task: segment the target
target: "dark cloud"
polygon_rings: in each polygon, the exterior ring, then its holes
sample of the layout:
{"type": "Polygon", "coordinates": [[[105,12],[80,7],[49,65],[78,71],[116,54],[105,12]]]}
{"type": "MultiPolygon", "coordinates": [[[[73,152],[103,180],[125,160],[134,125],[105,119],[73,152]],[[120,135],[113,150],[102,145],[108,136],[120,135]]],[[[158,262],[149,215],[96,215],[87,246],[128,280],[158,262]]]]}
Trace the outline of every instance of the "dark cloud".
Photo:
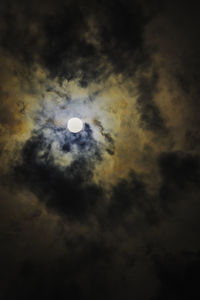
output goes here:
{"type": "Polygon", "coordinates": [[[120,218],[123,222],[128,220],[128,216],[134,215],[134,220],[130,217],[131,223],[138,222],[142,220],[143,226],[145,223],[149,226],[154,225],[159,221],[158,213],[156,210],[156,198],[152,199],[148,193],[145,184],[141,178],[134,173],[136,172],[131,172],[130,176],[129,181],[125,180],[122,180],[113,188],[113,192],[111,198],[111,204],[109,207],[109,216],[111,220],[116,220],[117,224],[120,218]]]}
{"type": "Polygon", "coordinates": [[[157,297],[152,299],[158,300],[161,299],[165,300],[172,299],[187,299],[193,297],[199,297],[199,290],[198,285],[200,277],[199,275],[200,267],[200,256],[199,252],[191,252],[187,252],[179,253],[176,255],[171,254],[167,254],[162,257],[157,256],[154,259],[156,267],[161,283],[160,290],[157,297]]]}
{"type": "Polygon", "coordinates": [[[80,217],[90,212],[90,209],[96,205],[98,200],[102,193],[101,188],[93,184],[89,184],[93,173],[94,161],[100,159],[100,152],[92,136],[92,132],[88,124],[85,124],[84,130],[80,133],[75,134],[67,132],[66,129],[61,131],[62,136],[59,135],[61,152],[69,152],[72,146],[76,145],[83,155],[80,154],[68,167],[61,167],[55,163],[51,150],[52,146],[52,141],[47,138],[45,138],[41,132],[35,132],[30,140],[27,141],[22,152],[22,165],[15,167],[15,175],[21,182],[24,185],[31,189],[49,208],[53,208],[61,213],[70,216],[80,217]],[[96,149],[91,159],[84,155],[84,151],[88,154],[91,147],[96,149]]]}
{"type": "MultiPolygon", "coordinates": [[[[44,156],[41,161],[36,158],[44,142],[44,138],[38,135],[28,141],[23,150],[23,164],[15,169],[16,175],[20,183],[20,188],[29,187],[49,209],[59,213],[62,217],[64,222],[59,230],[61,237],[65,242],[64,248],[67,254],[60,253],[55,261],[50,257],[46,262],[34,256],[28,259],[20,258],[20,265],[17,270],[17,278],[12,285],[12,290],[6,290],[5,295],[19,299],[42,297],[62,299],[66,295],[80,299],[121,299],[125,294],[128,300],[135,296],[144,299],[179,299],[193,295],[193,291],[197,291],[199,260],[199,252],[189,251],[190,245],[179,254],[166,253],[161,245],[162,225],[165,221],[168,225],[175,210],[172,198],[176,201],[185,201],[190,193],[190,184],[198,185],[195,178],[200,169],[195,164],[199,158],[181,153],[163,153],[159,161],[162,181],[160,197],[150,194],[141,176],[132,172],[127,180],[122,180],[112,188],[109,203],[103,202],[106,195],[105,191],[99,186],[90,183],[89,179],[92,174],[92,164],[83,158],[75,160],[69,167],[61,170],[48,158],[44,156]],[[74,231],[73,226],[77,226],[75,222],[81,222],[90,228],[84,233],[74,231]],[[72,227],[70,233],[66,233],[64,227],[66,216],[70,220],[72,227]],[[162,190],[167,187],[170,191],[169,198],[163,197],[162,190]],[[141,291],[141,285],[145,284],[148,291],[147,295],[141,291]],[[95,219],[95,226],[91,227],[89,216],[95,219]],[[165,208],[163,202],[167,203],[170,213],[165,208]],[[181,192],[184,184],[184,193],[181,192]]],[[[178,219],[180,226],[188,226],[182,221],[178,219]]]]}
{"type": "Polygon", "coordinates": [[[179,200],[180,196],[177,196],[185,191],[186,195],[190,189],[194,189],[199,186],[199,156],[190,155],[186,153],[180,152],[172,152],[170,153],[163,153],[159,159],[160,169],[162,177],[163,182],[160,190],[160,194],[161,202],[164,207],[169,209],[170,205],[175,202],[179,200]]]}
{"type": "Polygon", "coordinates": [[[86,87],[90,82],[101,79],[105,80],[110,72],[110,63],[114,72],[128,74],[134,73],[138,66],[145,63],[148,59],[143,47],[143,33],[144,27],[147,21],[143,15],[139,4],[121,1],[100,1],[102,3],[86,1],[84,5],[80,1],[70,2],[59,1],[58,5],[51,3],[46,11],[32,4],[29,8],[25,3],[18,6],[4,5],[1,12],[2,18],[2,23],[7,25],[2,28],[1,46],[13,55],[18,57],[27,64],[39,63],[46,67],[51,77],[70,80],[79,77],[79,82],[82,87],[86,87]],[[95,18],[95,25],[97,28],[97,36],[93,37],[99,41],[100,45],[100,49],[91,41],[87,40],[86,35],[90,33],[91,29],[87,22],[89,18],[95,18]],[[134,65],[127,62],[130,60],[134,61],[134,65]]]}
{"type": "Polygon", "coordinates": [[[86,22],[86,16],[80,7],[75,4],[73,5],[63,5],[63,7],[59,14],[47,16],[44,21],[43,25],[45,38],[45,44],[43,50],[43,62],[53,77],[57,76],[60,78],[71,80],[81,75],[80,86],[87,86],[89,82],[94,80],[100,75],[101,69],[101,63],[99,54],[93,45],[84,39],[84,35],[89,29],[86,22]]]}
{"type": "Polygon", "coordinates": [[[38,18],[34,16],[30,10],[26,6],[20,5],[13,5],[8,1],[7,3],[3,2],[2,3],[0,11],[1,17],[1,47],[3,48],[23,63],[30,65],[36,60],[36,55],[38,51],[41,51],[41,47],[42,39],[40,32],[40,25],[38,22],[38,18]]]}
{"type": "Polygon", "coordinates": [[[192,183],[197,184],[199,183],[199,157],[197,156],[181,152],[173,152],[169,153],[163,153],[160,158],[160,162],[159,160],[162,176],[162,177],[166,183],[172,184],[181,188],[182,188],[188,184],[192,183]]]}
{"type": "Polygon", "coordinates": [[[143,46],[143,33],[144,27],[147,21],[144,16],[141,9],[140,4],[128,1],[112,1],[108,2],[103,0],[103,10],[102,7],[99,10],[99,14],[100,18],[99,22],[100,26],[100,35],[102,47],[103,54],[107,56],[109,60],[112,64],[115,72],[120,73],[124,73],[129,74],[134,73],[134,69],[139,65],[145,63],[147,58],[147,53],[145,53],[143,46]],[[129,60],[135,61],[129,65],[129,60]],[[102,25],[100,20],[104,20],[104,23],[102,25]]]}
{"type": "Polygon", "coordinates": [[[158,75],[154,72],[152,76],[150,78],[146,77],[140,78],[139,81],[138,85],[139,95],[137,102],[137,107],[140,114],[141,126],[146,129],[152,131],[156,133],[161,133],[165,134],[167,133],[167,129],[164,121],[157,105],[154,100],[158,79],[158,75]]]}

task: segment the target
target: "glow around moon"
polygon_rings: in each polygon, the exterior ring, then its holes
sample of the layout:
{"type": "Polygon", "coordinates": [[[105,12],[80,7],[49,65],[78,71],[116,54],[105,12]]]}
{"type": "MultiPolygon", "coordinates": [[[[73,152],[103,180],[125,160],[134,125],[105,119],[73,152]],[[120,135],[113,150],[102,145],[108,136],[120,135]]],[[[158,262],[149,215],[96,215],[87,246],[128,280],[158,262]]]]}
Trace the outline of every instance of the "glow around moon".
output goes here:
{"type": "Polygon", "coordinates": [[[83,123],[81,119],[77,118],[72,118],[68,120],[67,127],[68,128],[70,132],[75,133],[76,133],[80,132],[83,128],[83,123]]]}

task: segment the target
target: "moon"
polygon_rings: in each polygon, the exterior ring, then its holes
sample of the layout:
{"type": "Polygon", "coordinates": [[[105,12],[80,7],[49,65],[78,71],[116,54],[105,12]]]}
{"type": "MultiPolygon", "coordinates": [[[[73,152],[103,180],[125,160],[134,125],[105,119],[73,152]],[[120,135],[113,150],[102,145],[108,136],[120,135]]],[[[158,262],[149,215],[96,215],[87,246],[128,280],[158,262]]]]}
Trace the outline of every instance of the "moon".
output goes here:
{"type": "Polygon", "coordinates": [[[67,127],[68,128],[70,132],[75,133],[76,133],[80,132],[83,128],[83,123],[81,119],[74,117],[76,118],[72,118],[68,120],[67,127]]]}

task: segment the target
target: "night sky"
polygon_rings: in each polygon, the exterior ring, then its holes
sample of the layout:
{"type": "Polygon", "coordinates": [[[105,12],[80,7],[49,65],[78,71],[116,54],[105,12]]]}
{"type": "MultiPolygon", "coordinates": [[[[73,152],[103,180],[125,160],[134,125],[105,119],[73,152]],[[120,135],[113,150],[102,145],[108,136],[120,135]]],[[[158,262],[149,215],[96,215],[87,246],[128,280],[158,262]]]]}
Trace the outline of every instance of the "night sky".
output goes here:
{"type": "Polygon", "coordinates": [[[62,300],[169,300],[200,299],[200,73],[200,22],[198,5],[191,1],[127,0],[39,0],[21,1],[1,0],[0,5],[0,300],[35,300],[39,299],[62,300]],[[77,117],[83,121],[83,129],[77,133],[70,132],[66,124],[72,117],[77,117]]]}

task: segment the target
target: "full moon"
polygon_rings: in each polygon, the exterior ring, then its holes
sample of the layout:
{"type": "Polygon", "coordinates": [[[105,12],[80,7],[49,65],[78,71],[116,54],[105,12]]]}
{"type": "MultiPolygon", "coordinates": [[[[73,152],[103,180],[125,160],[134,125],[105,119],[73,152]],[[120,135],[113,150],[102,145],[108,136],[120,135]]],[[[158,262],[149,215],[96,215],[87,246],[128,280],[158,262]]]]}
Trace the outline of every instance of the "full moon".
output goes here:
{"type": "Polygon", "coordinates": [[[83,123],[81,119],[77,118],[72,118],[68,120],[67,126],[70,132],[75,133],[80,132],[83,128],[83,123]]]}

